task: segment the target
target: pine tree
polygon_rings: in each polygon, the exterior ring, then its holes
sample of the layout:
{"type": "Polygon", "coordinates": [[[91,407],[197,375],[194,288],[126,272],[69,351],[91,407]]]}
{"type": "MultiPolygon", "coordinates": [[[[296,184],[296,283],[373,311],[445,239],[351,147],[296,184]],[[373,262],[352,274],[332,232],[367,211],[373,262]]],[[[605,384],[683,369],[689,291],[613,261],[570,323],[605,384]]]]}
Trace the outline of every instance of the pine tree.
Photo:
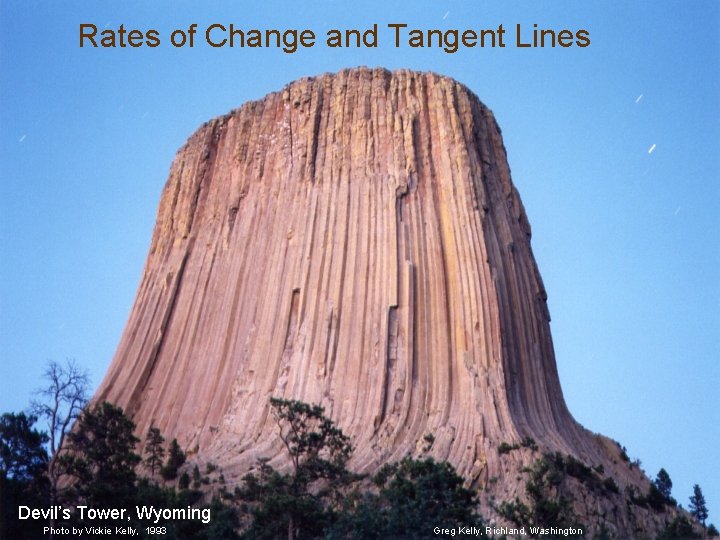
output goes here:
{"type": "Polygon", "coordinates": [[[136,476],[134,468],[142,459],[133,451],[138,441],[133,434],[135,426],[124,414],[123,410],[107,402],[103,402],[83,412],[74,430],[66,435],[69,442],[68,452],[61,456],[60,463],[66,473],[75,479],[73,487],[74,503],[84,502],[92,506],[113,508],[120,507],[133,499],[136,476]]]}
{"type": "Polygon", "coordinates": [[[48,456],[43,445],[49,440],[47,434],[33,429],[36,420],[35,416],[22,413],[5,413],[0,418],[0,538],[29,538],[38,533],[34,523],[9,518],[16,515],[19,504],[34,507],[40,507],[48,504],[49,483],[46,476],[48,456]]]}
{"type": "Polygon", "coordinates": [[[358,478],[345,468],[352,451],[350,440],[324,413],[323,407],[292,400],[272,398],[270,402],[273,415],[278,425],[280,437],[289,455],[293,467],[291,473],[281,474],[264,460],[260,460],[259,475],[251,473],[244,477],[244,486],[239,492],[240,498],[254,504],[251,511],[253,522],[245,534],[247,538],[274,538],[285,537],[291,540],[301,538],[316,538],[324,536],[323,532],[330,524],[333,513],[325,503],[340,500],[344,489],[358,478]]]}
{"type": "Polygon", "coordinates": [[[168,452],[168,457],[165,466],[162,467],[160,471],[162,477],[166,480],[176,479],[179,468],[186,462],[186,456],[180,447],[176,439],[173,439],[168,452]]]}
{"type": "Polygon", "coordinates": [[[202,478],[199,469],[197,465],[196,464],[193,468],[192,473],[192,488],[195,489],[199,489],[201,485],[202,478]]]}
{"type": "Polygon", "coordinates": [[[24,413],[4,413],[0,419],[0,475],[5,478],[10,478],[20,481],[30,481],[41,475],[47,464],[48,457],[43,445],[49,440],[47,435],[32,428],[38,418],[32,415],[28,416],[24,413]]]}
{"type": "Polygon", "coordinates": [[[657,475],[655,482],[654,481],[655,485],[659,491],[665,498],[669,500],[671,496],[672,482],[669,475],[665,469],[661,468],[657,475]]]}
{"type": "Polygon", "coordinates": [[[339,514],[331,537],[346,538],[425,538],[434,527],[451,528],[460,522],[465,526],[483,526],[482,518],[476,513],[477,497],[473,491],[463,487],[463,479],[448,462],[435,462],[431,457],[419,460],[406,456],[400,462],[384,465],[372,479],[379,493],[364,493],[357,504],[349,504],[347,509],[339,514]]]}
{"type": "Polygon", "coordinates": [[[160,432],[159,428],[152,426],[148,431],[146,438],[146,442],[144,450],[147,457],[145,459],[144,463],[151,470],[151,475],[155,475],[156,470],[160,470],[165,453],[163,446],[165,441],[160,432]]]}
{"type": "Polygon", "coordinates": [[[279,435],[291,460],[292,468],[287,474],[276,471],[266,458],[260,459],[258,471],[245,475],[242,487],[236,489],[237,498],[249,504],[251,521],[242,538],[255,540],[285,538],[292,540],[312,538],[424,538],[434,526],[481,525],[482,521],[475,511],[477,499],[473,491],[463,488],[463,480],[450,464],[431,459],[417,460],[407,457],[397,463],[385,466],[372,478],[375,489],[362,493],[358,487],[361,476],[348,470],[347,465],[352,453],[351,440],[325,415],[323,407],[290,400],[272,398],[270,402],[279,430],[279,435]]]}
{"type": "Polygon", "coordinates": [[[695,484],[693,488],[693,494],[690,498],[690,512],[693,517],[705,526],[705,521],[708,516],[708,511],[703,493],[699,485],[695,484]]]}

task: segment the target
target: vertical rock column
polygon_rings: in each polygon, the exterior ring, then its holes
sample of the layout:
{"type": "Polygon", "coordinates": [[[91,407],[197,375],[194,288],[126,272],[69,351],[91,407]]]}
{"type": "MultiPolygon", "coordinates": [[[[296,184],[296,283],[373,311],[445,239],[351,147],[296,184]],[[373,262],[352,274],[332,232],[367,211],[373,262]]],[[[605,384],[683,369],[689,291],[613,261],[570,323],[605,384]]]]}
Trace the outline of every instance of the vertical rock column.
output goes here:
{"type": "Polygon", "coordinates": [[[501,136],[491,112],[462,84],[434,74],[357,68],[300,81],[203,125],[177,154],[162,195],[152,243],[136,299],[114,359],[96,397],[118,403],[130,413],[142,434],[153,424],[190,451],[192,460],[217,462],[237,478],[261,457],[284,460],[267,402],[272,395],[321,404],[356,445],[352,466],[369,472],[420,447],[426,433],[435,436],[430,455],[453,462],[461,473],[483,485],[489,476],[508,478],[496,451],[498,443],[533,436],[543,448],[571,453],[596,462],[606,458],[595,440],[572,419],[564,404],[552,351],[546,295],[530,249],[530,227],[511,179],[501,136]]]}

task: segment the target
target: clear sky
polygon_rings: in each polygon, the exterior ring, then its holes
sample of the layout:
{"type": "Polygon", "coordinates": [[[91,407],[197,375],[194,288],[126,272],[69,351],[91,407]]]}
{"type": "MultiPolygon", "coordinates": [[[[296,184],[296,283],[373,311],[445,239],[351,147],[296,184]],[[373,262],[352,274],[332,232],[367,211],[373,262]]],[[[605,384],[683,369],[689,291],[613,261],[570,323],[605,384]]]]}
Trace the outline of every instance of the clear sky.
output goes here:
{"type": "Polygon", "coordinates": [[[674,496],[686,506],[694,482],[702,485],[713,521],[720,525],[720,357],[720,2],[715,0],[671,1],[548,0],[282,1],[52,1],[0,0],[0,412],[25,409],[47,361],[74,358],[99,382],[111,360],[139,284],[160,194],[175,152],[201,123],[301,77],[361,65],[438,71],[465,83],[493,110],[502,129],[512,171],[533,228],[533,246],[547,290],[560,378],[570,410],[584,426],[619,440],[653,477],[664,466],[674,482],[674,496]],[[215,22],[245,28],[311,28],[319,37],[317,46],[288,55],[277,49],[210,48],[200,40],[193,48],[172,48],[168,34],[193,23],[202,29],[215,22]],[[508,28],[505,48],[474,48],[448,54],[438,49],[395,48],[387,23],[404,23],[417,28],[508,28]],[[158,29],[161,40],[159,48],[80,49],[79,24],[92,22],[100,28],[158,29]],[[589,30],[592,44],[586,48],[516,48],[513,33],[517,23],[529,34],[536,22],[540,28],[589,30]],[[377,49],[329,49],[323,45],[324,32],[331,28],[380,26],[377,49]]]}

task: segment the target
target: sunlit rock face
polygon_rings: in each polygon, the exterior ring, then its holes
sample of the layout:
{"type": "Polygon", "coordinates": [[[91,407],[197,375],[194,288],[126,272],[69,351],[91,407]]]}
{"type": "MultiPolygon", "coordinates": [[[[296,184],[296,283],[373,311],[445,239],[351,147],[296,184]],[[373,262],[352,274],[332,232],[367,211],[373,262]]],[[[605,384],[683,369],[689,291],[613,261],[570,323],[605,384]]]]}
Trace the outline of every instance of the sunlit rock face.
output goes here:
{"type": "MultiPolygon", "coordinates": [[[[497,446],[532,436],[541,451],[561,451],[603,468],[623,488],[629,483],[646,487],[647,481],[623,463],[614,444],[583,429],[570,415],[563,400],[554,358],[545,293],[530,247],[530,226],[510,173],[499,129],[491,112],[464,85],[436,74],[376,69],[354,69],[302,80],[203,125],[177,154],[163,192],[150,250],[137,296],[116,354],[96,398],[118,403],[134,418],[141,436],[153,424],[169,439],[176,437],[193,462],[219,464],[230,484],[265,456],[281,467],[286,460],[268,404],[271,395],[321,404],[356,446],[350,467],[367,473],[404,455],[421,453],[452,462],[471,485],[502,500],[525,490],[518,468],[529,465],[540,454],[523,447],[502,455],[497,446]],[[424,438],[430,433],[435,438],[430,450],[424,438]]],[[[612,505],[591,501],[579,512],[609,513],[612,505]]],[[[613,519],[621,531],[632,527],[622,507],[613,519]]]]}

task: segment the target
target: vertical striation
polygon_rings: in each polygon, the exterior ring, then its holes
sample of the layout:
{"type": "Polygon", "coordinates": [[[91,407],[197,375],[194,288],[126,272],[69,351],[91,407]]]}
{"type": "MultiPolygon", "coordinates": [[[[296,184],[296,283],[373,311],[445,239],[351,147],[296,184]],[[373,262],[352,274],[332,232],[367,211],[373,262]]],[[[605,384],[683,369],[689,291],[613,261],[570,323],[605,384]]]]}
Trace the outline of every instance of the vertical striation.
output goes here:
{"type": "Polygon", "coordinates": [[[203,125],[178,153],[163,191],[150,250],[137,297],[116,354],[96,398],[111,400],[127,409],[143,434],[152,423],[188,450],[194,460],[218,463],[236,479],[261,457],[283,459],[267,403],[270,395],[321,404],[355,444],[354,469],[368,471],[415,451],[427,433],[435,436],[430,455],[451,461],[476,487],[496,478],[500,496],[519,492],[517,465],[527,465],[532,457],[521,448],[512,464],[497,453],[497,445],[531,436],[543,449],[573,454],[591,464],[601,464],[623,482],[608,440],[588,433],[572,419],[564,402],[555,365],[545,291],[530,248],[530,227],[510,174],[499,129],[491,112],[462,84],[432,73],[357,69],[302,80],[203,125]]]}

